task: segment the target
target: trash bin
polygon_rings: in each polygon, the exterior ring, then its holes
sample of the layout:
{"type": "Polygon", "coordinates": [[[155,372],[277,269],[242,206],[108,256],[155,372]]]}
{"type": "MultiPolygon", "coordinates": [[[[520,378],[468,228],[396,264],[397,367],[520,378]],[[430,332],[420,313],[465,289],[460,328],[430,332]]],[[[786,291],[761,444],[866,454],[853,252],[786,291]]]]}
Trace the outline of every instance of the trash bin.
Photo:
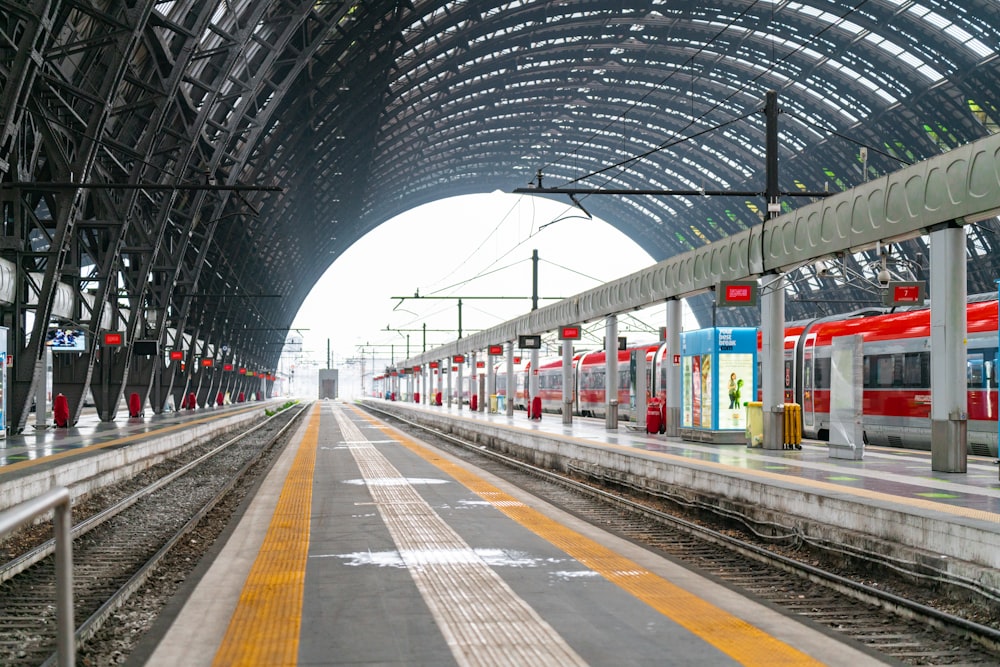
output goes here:
{"type": "Polygon", "coordinates": [[[785,403],[783,406],[784,410],[783,433],[783,442],[784,446],[790,448],[801,449],[802,435],[802,417],[801,406],[796,403],[785,403]]]}
{"type": "Polygon", "coordinates": [[[498,396],[495,394],[489,396],[489,405],[490,413],[498,413],[498,396]]]}
{"type": "Polygon", "coordinates": [[[758,401],[753,401],[745,403],[747,413],[746,428],[746,435],[747,447],[763,447],[763,403],[758,401]]]}
{"type": "Polygon", "coordinates": [[[470,410],[474,412],[478,410],[478,397],[476,394],[472,394],[469,401],[470,410]]]}
{"type": "Polygon", "coordinates": [[[537,420],[541,420],[542,414],[541,400],[540,396],[535,396],[532,400],[530,416],[530,419],[537,420]]]}
{"type": "Polygon", "coordinates": [[[496,400],[497,398],[497,411],[502,412],[506,411],[506,395],[497,395],[496,400]]]}
{"type": "Polygon", "coordinates": [[[661,417],[662,415],[658,398],[653,397],[647,405],[646,416],[646,433],[659,433],[661,428],[661,417]]]}

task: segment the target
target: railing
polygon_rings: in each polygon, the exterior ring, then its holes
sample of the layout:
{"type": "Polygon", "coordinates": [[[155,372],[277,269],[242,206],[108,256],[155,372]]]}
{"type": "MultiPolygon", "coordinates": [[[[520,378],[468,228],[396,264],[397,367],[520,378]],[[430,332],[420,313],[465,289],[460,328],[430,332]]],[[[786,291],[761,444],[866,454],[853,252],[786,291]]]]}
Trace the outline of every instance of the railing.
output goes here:
{"type": "Polygon", "coordinates": [[[75,659],[72,576],[71,500],[69,490],[64,487],[56,487],[44,494],[0,513],[0,538],[50,510],[54,510],[54,519],[56,574],[57,654],[59,667],[73,667],[75,659]]]}

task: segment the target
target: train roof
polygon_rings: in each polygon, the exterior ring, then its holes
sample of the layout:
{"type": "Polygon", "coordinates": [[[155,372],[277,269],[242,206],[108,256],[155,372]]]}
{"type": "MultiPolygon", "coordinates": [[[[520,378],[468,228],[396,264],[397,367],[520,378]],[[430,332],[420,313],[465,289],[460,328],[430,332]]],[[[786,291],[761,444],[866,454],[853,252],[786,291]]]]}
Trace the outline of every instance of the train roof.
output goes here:
{"type": "MultiPolygon", "coordinates": [[[[923,308],[867,317],[843,320],[820,322],[810,329],[810,333],[816,333],[816,344],[829,344],[832,337],[859,334],[863,335],[865,341],[894,340],[930,336],[930,309],[923,308]]],[[[967,305],[967,333],[996,332],[998,324],[997,309],[997,300],[990,301],[977,301],[967,305]]]]}

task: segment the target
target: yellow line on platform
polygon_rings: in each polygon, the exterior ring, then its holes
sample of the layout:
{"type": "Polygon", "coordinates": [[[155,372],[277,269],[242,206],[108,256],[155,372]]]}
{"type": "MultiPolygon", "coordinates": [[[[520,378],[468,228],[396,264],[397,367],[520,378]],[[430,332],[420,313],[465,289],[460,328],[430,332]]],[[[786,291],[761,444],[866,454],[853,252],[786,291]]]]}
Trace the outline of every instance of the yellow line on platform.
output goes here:
{"type": "Polygon", "coordinates": [[[703,600],[696,595],[643,568],[633,561],[533,509],[433,450],[384,425],[357,408],[353,408],[368,421],[379,426],[385,433],[474,492],[517,523],[561,549],[566,553],[695,635],[742,664],[758,666],[793,665],[819,665],[823,663],[777,639],[747,622],[703,600]]]}
{"type": "Polygon", "coordinates": [[[312,490],[322,404],[318,403],[313,406],[310,420],[282,490],[271,522],[257,557],[247,579],[225,636],[213,662],[217,667],[294,665],[297,661],[303,602],[305,574],[309,543],[312,490]]]}

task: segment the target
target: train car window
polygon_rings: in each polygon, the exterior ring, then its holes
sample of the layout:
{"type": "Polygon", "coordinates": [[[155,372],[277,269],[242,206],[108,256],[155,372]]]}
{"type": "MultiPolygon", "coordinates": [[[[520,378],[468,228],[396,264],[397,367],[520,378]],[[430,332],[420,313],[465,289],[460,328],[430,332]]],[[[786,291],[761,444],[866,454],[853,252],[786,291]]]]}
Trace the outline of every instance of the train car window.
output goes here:
{"type": "Polygon", "coordinates": [[[908,388],[922,388],[930,386],[930,375],[929,371],[930,357],[929,352],[920,352],[916,353],[908,353],[904,354],[903,365],[903,385],[908,388]]]}
{"type": "Polygon", "coordinates": [[[967,361],[967,384],[969,389],[980,389],[985,388],[984,362],[982,353],[969,353],[967,361]]]}
{"type": "Polygon", "coordinates": [[[872,367],[871,357],[866,355],[863,359],[862,386],[865,388],[869,388],[873,385],[871,377],[871,365],[872,367]]]}
{"type": "Polygon", "coordinates": [[[998,349],[994,348],[978,348],[969,351],[967,371],[968,381],[968,387],[977,389],[994,388],[998,387],[997,368],[998,349]]]}
{"type": "Polygon", "coordinates": [[[605,387],[605,374],[603,370],[598,370],[593,373],[593,381],[592,388],[594,389],[603,390],[605,387]]]}
{"type": "Polygon", "coordinates": [[[874,388],[884,388],[898,386],[902,383],[902,355],[884,354],[886,355],[873,355],[865,360],[871,365],[865,372],[866,378],[864,386],[874,388]]]}
{"type": "Polygon", "coordinates": [[[818,357],[814,359],[813,377],[814,389],[830,389],[832,361],[830,357],[818,357]]]}

